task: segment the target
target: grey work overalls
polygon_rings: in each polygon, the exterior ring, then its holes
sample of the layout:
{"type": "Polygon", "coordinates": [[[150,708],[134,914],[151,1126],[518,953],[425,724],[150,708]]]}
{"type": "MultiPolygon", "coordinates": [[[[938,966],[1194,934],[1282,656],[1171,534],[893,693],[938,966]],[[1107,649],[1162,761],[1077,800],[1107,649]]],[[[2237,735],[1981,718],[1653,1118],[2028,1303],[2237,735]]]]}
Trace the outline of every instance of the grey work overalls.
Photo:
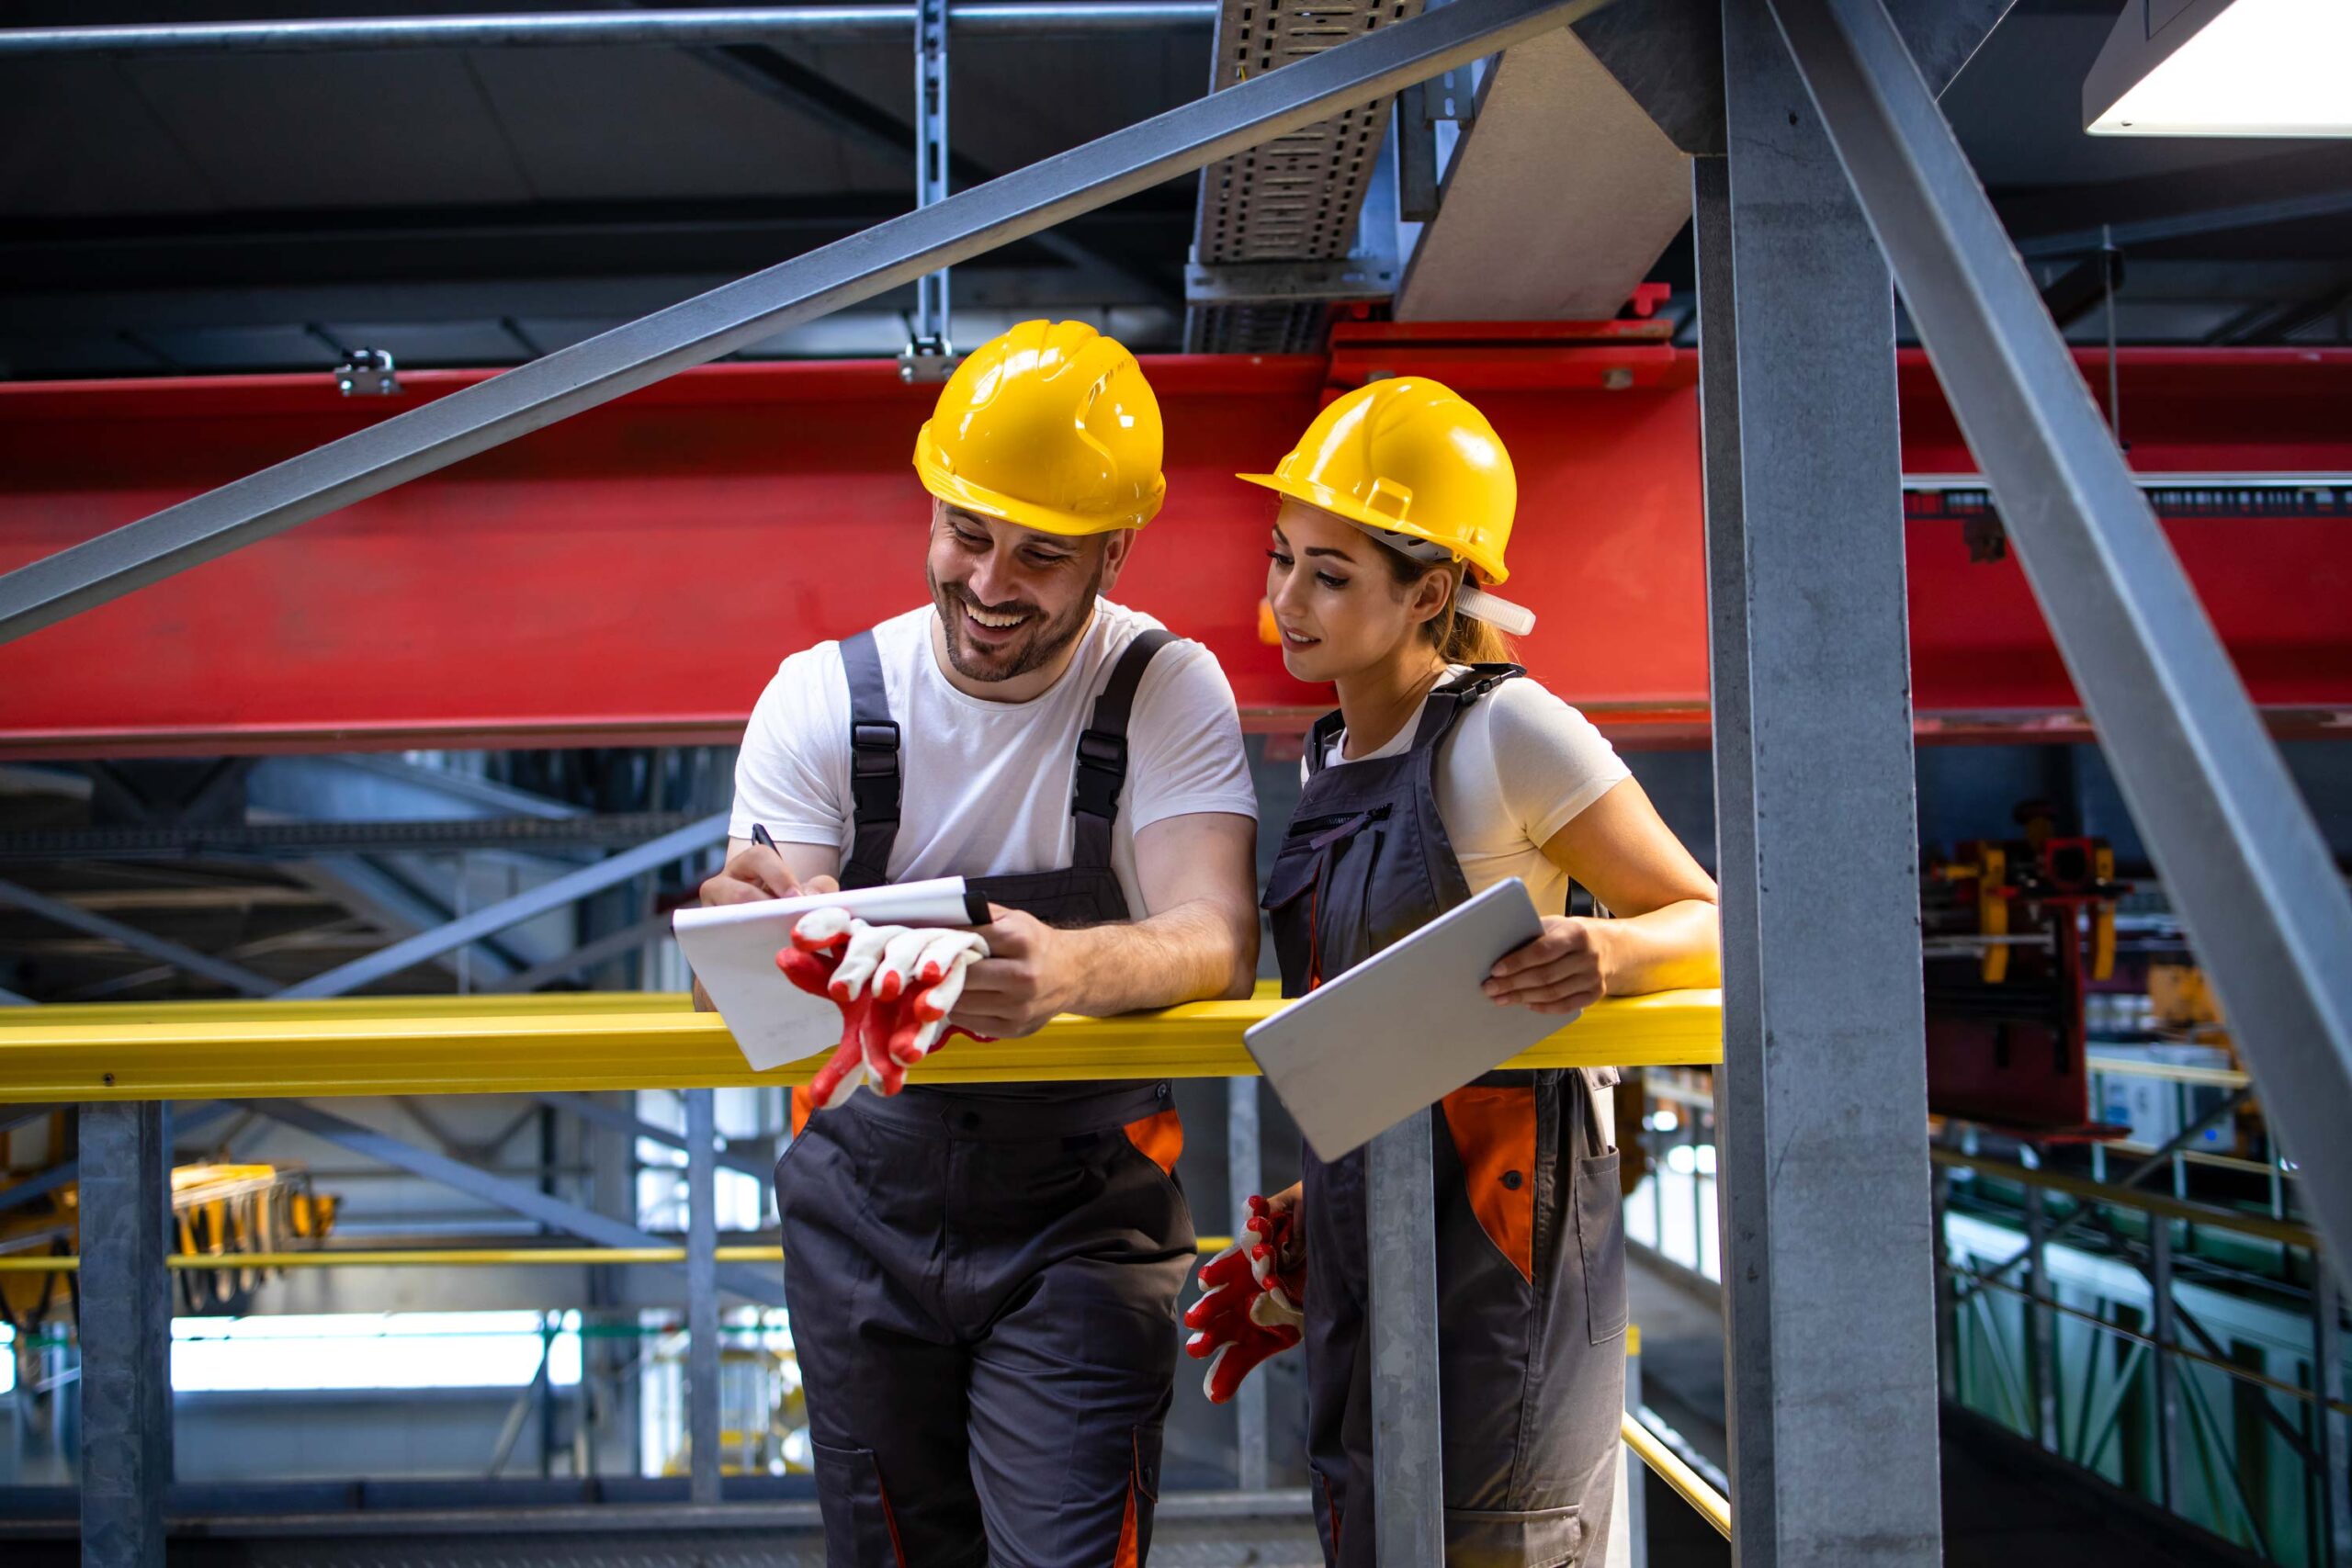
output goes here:
{"type": "MultiPolygon", "coordinates": [[[[776,1168],[788,1310],[806,1389],[829,1564],[913,1568],[986,1563],[1082,1568],[1139,1562],[1148,1550],[1177,1348],[1177,1297],[1195,1252],[1193,1222],[1171,1170],[1182,1138],[1168,1084],[1148,1082],[1016,1085],[957,1091],[910,1087],[891,1099],[861,1091],[842,1108],[810,1113],[804,1091],[795,1091],[795,1136],[776,1168]]],[[[1077,745],[1074,863],[1065,869],[972,878],[981,896],[1060,926],[1125,920],[1132,915],[1111,865],[1113,829],[1125,772],[1127,719],[1145,669],[1170,634],[1141,634],[1114,663],[1077,745]]],[[[855,836],[843,886],[882,884],[899,824],[899,739],[870,632],[842,644],[851,695],[855,836]]]]}
{"type": "MultiPolygon", "coordinates": [[[[1454,1568],[1544,1568],[1603,1561],[1618,1452],[1626,1314],[1617,1156],[1584,1072],[1495,1072],[1447,1098],[1432,1119],[1437,1225],[1441,1408],[1447,1560],[1454,1568]]],[[[1341,716],[1329,714],[1309,732],[1306,789],[1276,860],[1265,897],[1282,964],[1285,996],[1302,995],[1467,898],[1470,891],[1436,810],[1434,762],[1463,712],[1502,681],[1523,673],[1516,666],[1478,666],[1431,693],[1408,752],[1326,767],[1341,716]]],[[[1367,1230],[1363,1153],[1327,1163],[1304,1154],[1308,1449],[1317,1520],[1329,1562],[1367,1568],[1374,1562],[1367,1230]]]]}

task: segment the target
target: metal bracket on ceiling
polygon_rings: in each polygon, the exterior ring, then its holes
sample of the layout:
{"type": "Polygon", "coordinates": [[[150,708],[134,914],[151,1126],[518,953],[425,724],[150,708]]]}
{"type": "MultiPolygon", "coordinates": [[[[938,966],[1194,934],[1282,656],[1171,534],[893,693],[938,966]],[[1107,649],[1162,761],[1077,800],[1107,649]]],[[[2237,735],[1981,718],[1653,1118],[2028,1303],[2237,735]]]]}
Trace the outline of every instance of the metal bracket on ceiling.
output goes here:
{"type": "MultiPolygon", "coordinates": [[[[916,205],[921,209],[946,197],[948,167],[947,0],[918,0],[915,34],[916,205]]],[[[948,273],[944,268],[923,276],[916,282],[916,307],[910,339],[898,358],[901,380],[910,383],[945,381],[952,373],[956,358],[950,337],[948,273]]]]}
{"type": "Polygon", "coordinates": [[[1204,265],[1194,263],[1186,268],[1185,291],[1187,306],[1281,303],[1305,299],[1329,302],[1385,300],[1394,295],[1398,268],[1392,257],[1352,255],[1340,260],[1325,262],[1261,262],[1204,265]]]}
{"type": "Polygon", "coordinates": [[[345,396],[398,396],[402,390],[394,372],[394,360],[390,352],[362,347],[353,351],[348,360],[337,367],[334,372],[339,391],[345,396]]]}

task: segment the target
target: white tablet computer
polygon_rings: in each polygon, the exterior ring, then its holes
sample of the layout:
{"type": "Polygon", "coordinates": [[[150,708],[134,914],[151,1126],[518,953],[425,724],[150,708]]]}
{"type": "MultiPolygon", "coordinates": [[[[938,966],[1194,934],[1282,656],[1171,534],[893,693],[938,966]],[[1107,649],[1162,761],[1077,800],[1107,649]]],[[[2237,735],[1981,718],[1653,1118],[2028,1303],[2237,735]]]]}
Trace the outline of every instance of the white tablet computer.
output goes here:
{"type": "Polygon", "coordinates": [[[1496,1005],[1481,988],[1495,962],[1542,934],[1542,924],[1521,880],[1511,877],[1480,893],[1247,1032],[1244,1043],[1319,1157],[1331,1161],[1552,1035],[1573,1018],[1496,1005]]]}

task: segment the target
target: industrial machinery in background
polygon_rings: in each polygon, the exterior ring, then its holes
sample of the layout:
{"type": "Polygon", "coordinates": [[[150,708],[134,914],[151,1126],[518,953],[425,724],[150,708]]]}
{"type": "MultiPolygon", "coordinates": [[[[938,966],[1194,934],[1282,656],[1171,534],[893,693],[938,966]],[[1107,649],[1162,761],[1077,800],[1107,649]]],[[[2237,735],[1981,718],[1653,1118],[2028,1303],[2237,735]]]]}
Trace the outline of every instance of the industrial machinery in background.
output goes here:
{"type": "Polygon", "coordinates": [[[2248,1099],[2224,1109],[2222,1081],[2244,1076],[2213,993],[2168,912],[2127,910],[2135,885],[2117,877],[2115,852],[2106,839],[2061,833],[2057,807],[2031,799],[2015,811],[2022,838],[1966,842],[1928,865],[1921,891],[1930,1112],[2039,1143],[2083,1142],[2155,1149],[2186,1134],[2203,1153],[2269,1157],[2262,1118],[2248,1099]]]}
{"type": "Polygon", "coordinates": [[[2073,1141],[2120,1137],[2128,1129],[2102,1122],[2091,1099],[2086,997],[2090,984],[2111,982],[2117,969],[2117,909],[2131,885],[2116,880],[2114,852],[2104,839],[2061,835],[2054,805],[2032,799],[2016,809],[2022,838],[1961,843],[1949,858],[1930,863],[1922,883],[1922,923],[1929,1109],[1932,1112],[2037,1138],[2073,1141]]]}
{"type": "MultiPolygon", "coordinates": [[[[340,1200],[316,1190],[307,1171],[267,1164],[189,1163],[172,1170],[172,1249],[184,1260],[173,1269],[175,1314],[187,1315],[243,1314],[260,1287],[284,1271],[271,1258],[320,1247],[334,1225],[340,1200]]],[[[0,1257],[72,1258],[79,1252],[79,1183],[59,1178],[72,1159],[70,1117],[62,1110],[0,1134],[0,1167],[11,1179],[0,1190],[0,1257]]],[[[24,1386],[38,1386],[29,1364],[46,1327],[72,1320],[79,1310],[75,1274],[68,1268],[0,1271],[0,1321],[9,1327],[24,1386]]]]}

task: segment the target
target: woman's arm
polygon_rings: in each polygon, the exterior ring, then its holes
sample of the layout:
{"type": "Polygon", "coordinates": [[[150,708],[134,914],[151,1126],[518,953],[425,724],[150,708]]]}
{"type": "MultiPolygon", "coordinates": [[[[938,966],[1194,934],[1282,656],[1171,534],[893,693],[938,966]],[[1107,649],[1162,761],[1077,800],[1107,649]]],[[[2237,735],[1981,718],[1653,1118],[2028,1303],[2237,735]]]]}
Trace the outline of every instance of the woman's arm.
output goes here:
{"type": "Polygon", "coordinates": [[[1542,847],[1545,857],[1566,871],[1618,918],[1606,920],[1547,915],[1544,935],[1499,961],[1486,984],[1487,994],[1500,1005],[1521,1005],[1553,1013],[1573,1012],[1603,996],[1720,984],[1719,935],[1715,885],[1662,820],[1638,782],[1628,777],[1610,789],[1552,836],[1542,847]]]}

